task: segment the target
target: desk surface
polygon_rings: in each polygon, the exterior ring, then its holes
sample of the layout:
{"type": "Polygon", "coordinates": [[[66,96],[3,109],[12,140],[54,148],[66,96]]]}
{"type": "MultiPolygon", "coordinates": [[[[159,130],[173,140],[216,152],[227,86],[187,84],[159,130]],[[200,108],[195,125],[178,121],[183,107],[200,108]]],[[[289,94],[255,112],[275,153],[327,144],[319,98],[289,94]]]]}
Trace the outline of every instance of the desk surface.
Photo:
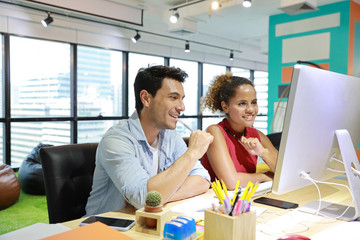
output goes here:
{"type": "MultiPolygon", "coordinates": [[[[310,214],[303,213],[299,211],[285,211],[279,208],[272,207],[254,203],[254,206],[266,207],[267,211],[257,218],[257,239],[276,239],[282,235],[281,230],[288,232],[288,226],[282,227],[284,222],[293,224],[291,228],[301,229],[301,233],[298,233],[309,237],[324,230],[343,223],[343,221],[317,216],[310,214]],[[294,227],[294,223],[296,219],[301,222],[294,227]],[[275,228],[279,231],[272,232],[275,228]]],[[[282,195],[277,195],[272,193],[265,195],[269,197],[297,203],[301,206],[319,198],[317,188],[313,185],[307,187],[282,195]]],[[[319,184],[323,202],[324,201],[328,201],[347,205],[351,205],[351,196],[347,189],[340,186],[319,184]]],[[[115,217],[135,219],[135,209],[131,207],[117,211],[109,212],[99,215],[115,217]]],[[[135,231],[135,227],[132,228],[124,233],[136,239],[162,239],[156,236],[142,233],[135,231]]],[[[71,228],[77,228],[83,219],[78,219],[62,223],[64,225],[71,228]]],[[[183,200],[178,202],[168,203],[165,207],[165,211],[188,200],[183,200]]],[[[212,198],[214,195],[211,189],[201,197],[212,198]]],[[[339,179],[332,179],[331,182],[347,184],[347,181],[339,179]]]]}

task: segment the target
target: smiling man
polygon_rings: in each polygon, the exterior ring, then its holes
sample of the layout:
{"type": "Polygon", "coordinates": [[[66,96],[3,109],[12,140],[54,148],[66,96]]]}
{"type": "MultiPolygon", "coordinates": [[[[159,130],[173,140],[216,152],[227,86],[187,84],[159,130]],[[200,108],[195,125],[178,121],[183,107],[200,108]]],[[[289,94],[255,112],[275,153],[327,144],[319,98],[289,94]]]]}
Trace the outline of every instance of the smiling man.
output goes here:
{"type": "Polygon", "coordinates": [[[134,85],[136,109],[130,118],[122,121],[108,130],[100,142],[96,154],[96,166],[94,174],[93,185],[86,208],[86,215],[92,215],[124,208],[128,203],[136,208],[142,208],[148,191],[156,190],[161,193],[163,203],[184,199],[206,192],[209,187],[210,176],[198,160],[202,157],[213,140],[213,136],[205,131],[196,130],[191,133],[188,147],[175,130],[179,115],[186,109],[182,100],[185,96],[182,84],[187,76],[185,72],[178,68],[162,66],[155,66],[144,69],[140,69],[136,77],[134,85]]]}

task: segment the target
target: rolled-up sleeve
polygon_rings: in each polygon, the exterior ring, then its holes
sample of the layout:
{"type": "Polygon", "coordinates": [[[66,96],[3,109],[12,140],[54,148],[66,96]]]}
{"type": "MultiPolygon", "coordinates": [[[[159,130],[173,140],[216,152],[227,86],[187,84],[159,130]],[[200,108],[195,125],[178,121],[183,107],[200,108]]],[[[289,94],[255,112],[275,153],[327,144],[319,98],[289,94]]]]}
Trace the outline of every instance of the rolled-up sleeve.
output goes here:
{"type": "Polygon", "coordinates": [[[151,176],[149,174],[145,169],[142,164],[147,164],[137,146],[138,144],[135,139],[130,139],[125,136],[111,136],[102,141],[98,155],[102,165],[118,190],[127,202],[137,208],[141,208],[145,201],[145,197],[147,193],[147,182],[151,176]]]}
{"type": "MultiPolygon", "coordinates": [[[[181,157],[186,151],[187,149],[187,147],[182,137],[178,136],[171,136],[171,139],[175,139],[174,140],[173,144],[170,145],[172,149],[171,150],[174,154],[173,153],[174,159],[174,161],[181,157]]],[[[189,174],[189,176],[192,175],[198,175],[204,178],[208,181],[210,182],[210,176],[208,172],[203,166],[200,161],[201,160],[198,160],[189,174]]]]}
{"type": "Polygon", "coordinates": [[[208,172],[203,166],[200,161],[197,161],[189,175],[197,175],[201,176],[207,180],[209,183],[210,181],[210,176],[208,172]]]}

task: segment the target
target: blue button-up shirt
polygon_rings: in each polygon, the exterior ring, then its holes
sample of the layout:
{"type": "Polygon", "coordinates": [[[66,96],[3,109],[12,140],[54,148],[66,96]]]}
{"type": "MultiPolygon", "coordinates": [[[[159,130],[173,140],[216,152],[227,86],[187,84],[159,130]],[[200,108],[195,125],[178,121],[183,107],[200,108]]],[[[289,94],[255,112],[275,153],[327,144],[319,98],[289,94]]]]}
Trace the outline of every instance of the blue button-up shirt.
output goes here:
{"type": "MultiPolygon", "coordinates": [[[[96,154],[96,166],[94,174],[92,190],[86,206],[86,216],[125,208],[125,200],[136,208],[141,208],[144,204],[147,191],[147,182],[152,176],[152,171],[153,156],[146,138],[141,126],[136,110],[129,119],[122,121],[108,130],[100,142],[96,154]]],[[[175,130],[164,129],[159,132],[159,156],[158,172],[162,172],[168,168],[181,156],[186,152],[187,148],[185,143],[175,130]]],[[[189,175],[199,175],[210,181],[209,174],[199,161],[194,166],[189,175]]]]}

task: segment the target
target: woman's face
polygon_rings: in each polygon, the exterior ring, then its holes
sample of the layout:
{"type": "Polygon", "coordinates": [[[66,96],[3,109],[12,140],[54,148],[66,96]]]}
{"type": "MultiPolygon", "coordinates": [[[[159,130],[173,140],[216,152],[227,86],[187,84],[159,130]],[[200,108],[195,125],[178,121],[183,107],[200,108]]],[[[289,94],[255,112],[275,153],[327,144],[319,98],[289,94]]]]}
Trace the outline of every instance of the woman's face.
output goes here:
{"type": "Polygon", "coordinates": [[[230,98],[228,106],[224,101],[221,104],[224,112],[227,114],[228,120],[235,131],[240,128],[249,127],[253,126],[256,116],[258,112],[258,108],[256,94],[255,90],[253,86],[249,84],[245,84],[236,88],[234,97],[230,98]]]}

